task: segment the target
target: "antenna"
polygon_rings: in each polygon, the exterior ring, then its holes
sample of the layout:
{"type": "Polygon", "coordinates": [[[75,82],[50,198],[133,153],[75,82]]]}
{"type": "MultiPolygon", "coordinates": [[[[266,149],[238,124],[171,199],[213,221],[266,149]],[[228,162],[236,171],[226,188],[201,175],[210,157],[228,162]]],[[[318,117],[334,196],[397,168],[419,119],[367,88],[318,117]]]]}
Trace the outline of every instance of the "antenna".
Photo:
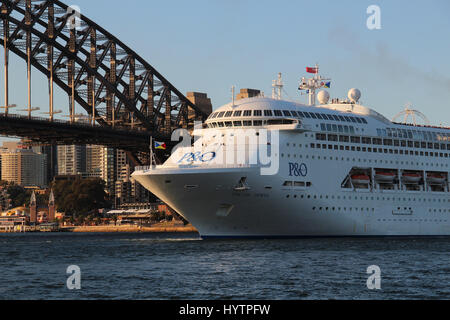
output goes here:
{"type": "Polygon", "coordinates": [[[278,78],[277,80],[273,80],[272,87],[272,99],[282,100],[282,93],[284,85],[282,79],[282,73],[278,73],[278,78]]]}
{"type": "Polygon", "coordinates": [[[234,106],[235,102],[235,87],[234,84],[231,88],[232,98],[232,106],[234,106]]]}

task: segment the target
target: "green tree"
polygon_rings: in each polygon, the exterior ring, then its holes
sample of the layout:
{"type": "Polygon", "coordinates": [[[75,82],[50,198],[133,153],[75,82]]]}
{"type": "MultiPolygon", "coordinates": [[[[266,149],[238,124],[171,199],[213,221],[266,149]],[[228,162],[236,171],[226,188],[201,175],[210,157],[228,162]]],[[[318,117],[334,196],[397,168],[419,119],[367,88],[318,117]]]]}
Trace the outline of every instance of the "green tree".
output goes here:
{"type": "Polygon", "coordinates": [[[78,178],[72,181],[58,181],[52,185],[54,191],[56,204],[59,210],[65,212],[66,214],[73,215],[73,214],[86,216],[93,213],[97,214],[99,208],[108,208],[111,206],[106,194],[104,181],[100,179],[84,179],[78,178]]]}

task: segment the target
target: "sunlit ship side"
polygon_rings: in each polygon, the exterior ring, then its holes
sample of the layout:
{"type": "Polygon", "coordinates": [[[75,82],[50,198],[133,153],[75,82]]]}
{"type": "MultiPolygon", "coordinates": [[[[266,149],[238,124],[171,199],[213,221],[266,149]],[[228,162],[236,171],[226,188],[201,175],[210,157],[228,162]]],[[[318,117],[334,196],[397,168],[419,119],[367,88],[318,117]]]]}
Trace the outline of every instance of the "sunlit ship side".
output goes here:
{"type": "MultiPolygon", "coordinates": [[[[450,128],[393,123],[373,110],[359,104],[359,91],[352,90],[347,101],[329,100],[328,93],[319,93],[319,103],[315,104],[315,95],[309,105],[281,100],[281,95],[270,98],[259,96],[237,100],[218,109],[209,117],[196,145],[204,147],[200,150],[192,147],[179,148],[163,165],[139,168],[132,174],[136,180],[193,224],[204,238],[213,237],[275,237],[330,236],[427,236],[450,235],[450,194],[449,190],[450,128]],[[258,136],[264,130],[279,133],[279,149],[269,148],[269,152],[280,160],[276,175],[261,175],[262,165],[247,163],[222,164],[211,161],[219,154],[225,154],[228,148],[243,149],[236,140],[245,129],[250,129],[258,136]]],[[[245,145],[249,153],[256,152],[257,146],[248,139],[245,145]]]]}

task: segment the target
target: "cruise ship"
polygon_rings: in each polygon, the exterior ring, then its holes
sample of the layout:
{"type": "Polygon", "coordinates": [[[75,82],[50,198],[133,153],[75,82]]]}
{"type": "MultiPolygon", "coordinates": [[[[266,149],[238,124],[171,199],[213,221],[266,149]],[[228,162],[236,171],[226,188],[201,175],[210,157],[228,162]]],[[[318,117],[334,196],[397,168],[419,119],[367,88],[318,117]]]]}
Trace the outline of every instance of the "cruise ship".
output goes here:
{"type": "MultiPolygon", "coordinates": [[[[309,104],[282,100],[282,85],[281,77],[273,83],[272,98],[257,93],[236,101],[233,96],[232,102],[214,111],[205,122],[194,131],[194,143],[189,142],[175,148],[170,158],[162,165],[137,168],[133,175],[136,180],[194,225],[203,238],[259,238],[397,236],[450,236],[450,201],[449,182],[450,128],[423,124],[394,122],[360,103],[361,93],[358,89],[351,89],[346,100],[332,99],[326,89],[330,83],[319,75],[318,67],[306,69],[315,75],[310,79],[302,78],[300,89],[309,96],[309,104]]],[[[410,108],[405,114],[414,113],[410,108]]]]}

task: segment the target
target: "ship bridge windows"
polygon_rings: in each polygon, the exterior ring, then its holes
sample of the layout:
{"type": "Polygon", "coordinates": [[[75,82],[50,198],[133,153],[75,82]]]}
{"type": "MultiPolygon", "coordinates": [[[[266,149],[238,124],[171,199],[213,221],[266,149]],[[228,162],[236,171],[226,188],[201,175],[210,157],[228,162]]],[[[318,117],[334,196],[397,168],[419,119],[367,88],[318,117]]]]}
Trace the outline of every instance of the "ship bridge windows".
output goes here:
{"type": "MultiPolygon", "coordinates": [[[[245,117],[250,117],[252,113],[252,111],[250,110],[244,110],[243,115],[245,117]]],[[[255,117],[256,115],[256,109],[255,111],[255,117]]],[[[261,110],[257,110],[260,111],[261,113],[261,110]]]]}
{"type": "Polygon", "coordinates": [[[264,110],[264,116],[267,116],[265,117],[269,116],[273,116],[272,110],[264,110]]]}
{"type": "Polygon", "coordinates": [[[291,112],[287,110],[284,110],[283,113],[284,116],[291,117],[291,112]]]}
{"type": "Polygon", "coordinates": [[[281,110],[274,110],[274,115],[278,117],[282,117],[283,115],[281,110]]]}
{"type": "Polygon", "coordinates": [[[225,113],[225,117],[231,117],[233,113],[233,111],[229,111],[225,113]]]}
{"type": "Polygon", "coordinates": [[[240,117],[242,115],[242,111],[236,111],[233,113],[233,117],[240,117]]]}
{"type": "Polygon", "coordinates": [[[296,122],[296,121],[288,119],[269,119],[268,121],[267,119],[267,124],[270,125],[275,125],[292,124],[296,122]]]}

